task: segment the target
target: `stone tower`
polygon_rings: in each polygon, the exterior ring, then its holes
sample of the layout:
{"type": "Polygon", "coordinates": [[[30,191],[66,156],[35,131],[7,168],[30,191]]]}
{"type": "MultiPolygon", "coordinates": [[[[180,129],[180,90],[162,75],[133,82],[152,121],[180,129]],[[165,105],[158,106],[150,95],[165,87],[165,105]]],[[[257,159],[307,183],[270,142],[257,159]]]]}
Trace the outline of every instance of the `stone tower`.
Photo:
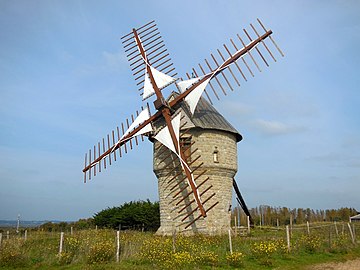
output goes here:
{"type": "MultiPolygon", "coordinates": [[[[201,233],[208,234],[219,234],[226,233],[230,226],[230,221],[232,197],[232,182],[237,170],[237,143],[243,138],[222,115],[211,105],[206,100],[201,99],[198,104],[193,116],[184,102],[175,109],[178,114],[181,110],[180,146],[186,149],[187,160],[194,173],[194,177],[199,188],[199,193],[205,192],[201,197],[206,211],[211,206],[215,204],[205,219],[201,217],[185,230],[186,225],[198,217],[199,213],[195,211],[196,203],[190,204],[193,199],[192,195],[186,196],[191,189],[184,190],[186,183],[183,176],[181,167],[176,156],[154,139],[154,149],[153,168],[158,180],[158,184],[160,207],[160,219],[161,225],[156,234],[171,235],[174,231],[185,234],[201,233]],[[172,197],[178,193],[177,199],[172,197]],[[205,184],[201,184],[205,179],[205,184]]],[[[154,125],[160,129],[165,123],[158,122],[154,125]]],[[[170,99],[177,94],[173,93],[170,99]]]]}

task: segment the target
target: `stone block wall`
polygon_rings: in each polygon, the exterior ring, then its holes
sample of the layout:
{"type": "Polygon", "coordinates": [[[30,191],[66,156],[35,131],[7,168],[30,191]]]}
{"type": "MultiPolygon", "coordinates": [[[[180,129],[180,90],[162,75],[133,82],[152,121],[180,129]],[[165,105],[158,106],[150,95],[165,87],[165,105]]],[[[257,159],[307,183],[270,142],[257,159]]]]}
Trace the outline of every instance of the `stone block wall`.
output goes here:
{"type": "Polygon", "coordinates": [[[237,171],[237,148],[235,135],[231,133],[218,130],[191,128],[187,135],[191,135],[195,144],[191,146],[191,151],[197,149],[188,161],[194,163],[189,167],[193,170],[203,163],[200,168],[194,171],[194,177],[198,186],[205,180],[209,178],[206,182],[199,187],[199,194],[208,189],[208,191],[201,196],[205,210],[216,204],[207,214],[206,218],[200,218],[192,225],[185,230],[186,225],[201,214],[198,210],[194,211],[197,206],[195,202],[189,204],[194,198],[192,194],[186,197],[191,188],[185,188],[187,184],[186,180],[182,181],[185,176],[182,171],[176,156],[164,147],[159,147],[161,143],[154,141],[154,171],[158,179],[161,225],[157,233],[163,235],[171,235],[174,230],[186,234],[192,234],[197,232],[208,234],[219,234],[226,233],[230,226],[230,210],[232,199],[232,180],[237,171]],[[178,193],[175,199],[172,197],[178,193]],[[180,201],[185,196],[185,200],[180,201]]]}

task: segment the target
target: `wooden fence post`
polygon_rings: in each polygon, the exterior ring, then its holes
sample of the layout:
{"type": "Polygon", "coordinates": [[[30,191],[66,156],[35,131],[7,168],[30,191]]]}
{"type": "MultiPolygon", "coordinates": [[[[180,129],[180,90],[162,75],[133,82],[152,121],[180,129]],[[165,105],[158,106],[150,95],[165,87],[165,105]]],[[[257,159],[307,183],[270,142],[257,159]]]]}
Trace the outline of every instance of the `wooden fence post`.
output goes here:
{"type": "Polygon", "coordinates": [[[17,225],[16,230],[16,234],[20,233],[19,232],[20,222],[20,214],[18,214],[17,225]]]}
{"type": "Polygon", "coordinates": [[[356,235],[355,228],[355,224],[353,224],[353,234],[355,242],[356,244],[356,235]]]}
{"type": "Polygon", "coordinates": [[[250,228],[250,218],[251,217],[247,216],[247,225],[248,235],[252,234],[251,233],[250,228]]]}
{"type": "Polygon", "coordinates": [[[119,262],[120,250],[120,232],[118,229],[116,237],[117,248],[116,253],[116,260],[117,264],[119,262]]]}
{"type": "Polygon", "coordinates": [[[309,221],[307,221],[307,230],[309,236],[310,234],[310,230],[309,221]]]}
{"type": "Polygon", "coordinates": [[[61,232],[60,237],[59,251],[59,255],[61,255],[63,248],[64,233],[65,232],[61,232]]]}
{"type": "Polygon", "coordinates": [[[2,241],[2,233],[0,233],[0,247],[1,249],[2,241]]]}
{"type": "Polygon", "coordinates": [[[233,254],[232,243],[231,235],[231,231],[229,228],[228,232],[229,236],[229,242],[230,250],[230,254],[233,254]]]}
{"type": "Polygon", "coordinates": [[[24,235],[24,239],[26,242],[27,238],[27,230],[25,230],[24,235]]]}
{"type": "Polygon", "coordinates": [[[73,235],[73,227],[71,225],[70,231],[70,235],[73,235]]]}
{"type": "Polygon", "coordinates": [[[286,225],[286,229],[287,243],[287,247],[289,253],[290,251],[290,247],[291,249],[290,242],[290,236],[289,225],[286,225]]]}
{"type": "Polygon", "coordinates": [[[7,232],[7,239],[8,241],[10,237],[9,232],[8,230],[7,232]]]}
{"type": "Polygon", "coordinates": [[[338,230],[337,225],[335,220],[334,223],[336,235],[338,238],[338,230]]]}
{"type": "Polygon", "coordinates": [[[236,215],[234,216],[235,230],[235,236],[237,236],[237,222],[236,215]]]}
{"type": "Polygon", "coordinates": [[[279,219],[277,217],[277,229],[279,229],[279,219]]]}
{"type": "Polygon", "coordinates": [[[290,215],[290,236],[292,236],[293,224],[293,217],[291,213],[290,215]]]}
{"type": "Polygon", "coordinates": [[[353,244],[355,244],[355,241],[353,233],[351,227],[350,223],[348,223],[348,226],[351,238],[353,244]]]}

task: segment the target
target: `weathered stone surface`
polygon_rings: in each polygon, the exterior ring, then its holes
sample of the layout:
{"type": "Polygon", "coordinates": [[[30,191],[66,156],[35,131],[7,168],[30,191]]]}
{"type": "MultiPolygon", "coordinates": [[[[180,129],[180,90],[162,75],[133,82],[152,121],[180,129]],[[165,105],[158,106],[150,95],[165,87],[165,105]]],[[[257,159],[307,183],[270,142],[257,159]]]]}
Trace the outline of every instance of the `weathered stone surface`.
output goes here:
{"type": "MultiPolygon", "coordinates": [[[[237,171],[237,142],[241,141],[242,137],[234,127],[207,101],[201,98],[193,115],[185,102],[179,103],[173,109],[175,115],[181,112],[181,134],[180,144],[183,150],[191,143],[191,148],[185,151],[186,156],[190,156],[187,161],[193,173],[204,208],[207,212],[207,217],[197,219],[200,214],[190,188],[187,183],[187,179],[182,170],[178,157],[154,139],[150,138],[154,143],[154,156],[153,160],[154,170],[158,180],[161,225],[157,233],[163,235],[171,235],[175,230],[184,234],[202,233],[207,234],[219,234],[226,233],[230,227],[230,211],[232,199],[232,184],[233,178],[237,171]],[[193,219],[197,221],[186,229],[185,228],[193,219]],[[188,140],[181,141],[187,136],[188,140]]],[[[165,121],[161,118],[154,123],[155,133],[165,126],[165,121]]],[[[177,93],[172,93],[169,100],[175,97],[177,93]]]]}
{"type": "Polygon", "coordinates": [[[237,171],[237,140],[234,133],[212,129],[204,129],[193,127],[188,130],[186,135],[191,136],[191,142],[195,142],[191,147],[191,151],[197,150],[193,153],[188,161],[190,163],[194,161],[190,166],[194,172],[194,176],[199,187],[199,194],[211,187],[208,191],[201,196],[206,210],[217,202],[219,203],[207,213],[207,217],[198,220],[185,231],[185,226],[191,221],[198,217],[200,213],[198,210],[194,211],[197,206],[195,202],[188,204],[194,199],[192,194],[180,203],[179,202],[191,189],[187,188],[181,192],[180,191],[187,185],[186,180],[182,181],[185,176],[182,172],[177,156],[156,141],[154,143],[154,171],[158,179],[161,225],[157,233],[163,235],[171,235],[174,230],[186,234],[200,233],[211,234],[219,234],[226,233],[230,226],[230,211],[232,199],[232,180],[237,171]],[[180,192],[176,198],[173,198],[173,195],[180,192]],[[203,164],[199,169],[195,170],[202,162],[203,164]],[[202,186],[200,183],[209,178],[202,186]],[[186,209],[179,213],[182,208],[186,209]],[[196,159],[200,154],[200,159],[196,159]]]}

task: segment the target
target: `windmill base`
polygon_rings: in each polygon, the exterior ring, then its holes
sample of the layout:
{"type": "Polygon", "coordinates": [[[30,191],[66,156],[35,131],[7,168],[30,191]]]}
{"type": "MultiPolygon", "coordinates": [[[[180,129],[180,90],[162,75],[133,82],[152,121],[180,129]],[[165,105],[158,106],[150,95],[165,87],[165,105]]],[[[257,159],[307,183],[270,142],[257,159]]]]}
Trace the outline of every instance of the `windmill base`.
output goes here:
{"type": "MultiPolygon", "coordinates": [[[[205,209],[207,213],[207,217],[197,219],[200,214],[190,189],[186,181],[181,181],[185,177],[182,173],[182,169],[179,165],[178,158],[167,150],[163,151],[159,150],[154,150],[154,171],[158,179],[160,212],[160,227],[157,232],[158,235],[172,235],[174,232],[186,235],[202,234],[211,235],[215,235],[226,234],[230,228],[233,180],[237,170],[237,155],[236,140],[235,136],[222,131],[212,130],[193,130],[191,131],[192,140],[196,142],[192,149],[198,148],[196,152],[201,156],[202,167],[194,172],[194,177],[197,181],[198,185],[207,178],[208,180],[205,184],[200,186],[198,190],[199,194],[206,192],[201,198],[205,209]],[[218,154],[217,159],[214,158],[214,151],[218,154]],[[184,196],[185,200],[181,200],[184,196]]],[[[192,169],[199,165],[201,161],[197,161],[191,165],[192,169]]],[[[159,149],[158,142],[154,142],[154,149],[159,149]]]]}
{"type": "Polygon", "coordinates": [[[166,228],[165,226],[161,226],[157,231],[155,234],[161,236],[170,236],[174,234],[179,234],[183,235],[190,236],[198,234],[202,234],[211,236],[218,235],[222,235],[227,234],[229,229],[231,229],[230,226],[225,228],[220,229],[216,228],[210,229],[205,227],[201,228],[201,227],[196,229],[188,228],[189,229],[178,231],[180,230],[171,228],[166,228]]]}
{"type": "MultiPolygon", "coordinates": [[[[195,211],[193,214],[186,218],[188,214],[193,212],[197,205],[193,204],[179,214],[179,210],[183,208],[186,202],[177,206],[172,202],[172,198],[168,196],[168,191],[159,188],[160,204],[160,221],[161,225],[157,232],[158,235],[172,235],[174,232],[186,235],[202,234],[211,235],[218,235],[227,233],[230,228],[231,215],[232,187],[232,182],[231,177],[234,173],[230,170],[226,171],[223,169],[216,173],[211,175],[211,184],[217,195],[210,199],[204,206],[207,210],[211,205],[216,204],[207,214],[206,218],[201,218],[192,223],[192,221],[200,215],[199,211],[195,211]]],[[[163,178],[159,176],[159,186],[163,186],[163,178]]],[[[212,173],[216,172],[213,168],[212,173]]]]}

